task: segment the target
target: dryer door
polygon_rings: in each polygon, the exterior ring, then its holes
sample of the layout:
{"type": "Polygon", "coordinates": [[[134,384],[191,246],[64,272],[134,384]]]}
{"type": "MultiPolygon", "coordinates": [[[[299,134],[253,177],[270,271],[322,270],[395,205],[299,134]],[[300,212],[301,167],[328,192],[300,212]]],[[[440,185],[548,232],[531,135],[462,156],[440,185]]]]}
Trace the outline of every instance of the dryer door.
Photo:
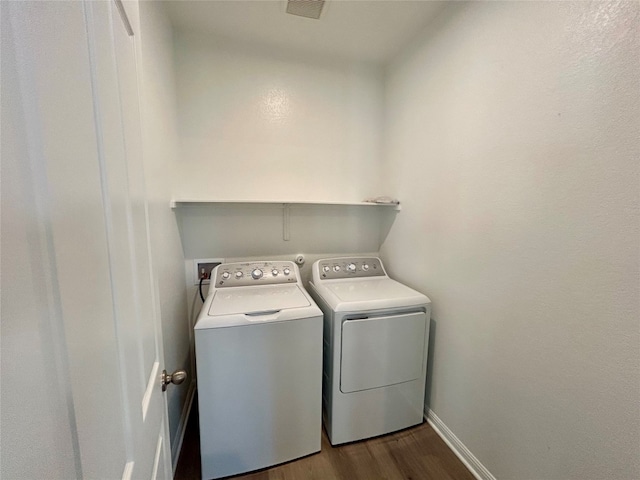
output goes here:
{"type": "Polygon", "coordinates": [[[417,312],[403,314],[344,321],[342,325],[341,364],[341,376],[340,389],[343,393],[347,393],[397,384],[414,380],[425,374],[423,370],[427,321],[425,312],[417,312]]]}

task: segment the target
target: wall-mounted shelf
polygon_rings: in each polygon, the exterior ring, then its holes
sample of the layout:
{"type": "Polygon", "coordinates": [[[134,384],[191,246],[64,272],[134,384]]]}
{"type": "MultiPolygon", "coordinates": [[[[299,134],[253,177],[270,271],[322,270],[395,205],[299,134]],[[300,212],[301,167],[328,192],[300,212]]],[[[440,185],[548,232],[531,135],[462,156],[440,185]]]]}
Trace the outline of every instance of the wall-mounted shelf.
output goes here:
{"type": "MultiPolygon", "coordinates": [[[[186,255],[192,244],[204,241],[218,243],[225,242],[229,232],[234,232],[233,239],[234,244],[254,237],[253,233],[248,236],[241,233],[245,225],[252,224],[255,231],[260,231],[260,240],[269,243],[273,250],[273,234],[275,225],[281,225],[281,239],[286,242],[290,241],[294,231],[296,242],[306,248],[311,248],[320,251],[348,251],[338,246],[344,244],[363,245],[362,251],[376,251],[380,243],[372,246],[371,242],[381,242],[386,236],[393,222],[396,213],[401,210],[400,204],[391,203],[320,201],[265,200],[205,200],[182,199],[170,201],[170,206],[175,213],[180,226],[186,255]],[[273,222],[277,217],[281,217],[281,222],[273,222]],[[215,229],[211,221],[215,217],[215,229]],[[343,238],[346,233],[349,239],[343,238]],[[191,235],[191,231],[199,233],[191,235]]],[[[203,248],[197,248],[197,257],[220,256],[219,251],[205,254],[203,248]]],[[[247,244],[243,250],[248,251],[252,246],[247,244]]]]}
{"type": "Polygon", "coordinates": [[[357,202],[320,201],[299,201],[277,200],[186,200],[171,200],[170,205],[173,210],[183,207],[193,206],[222,205],[280,205],[284,207],[301,205],[320,206],[359,206],[376,207],[391,208],[397,211],[401,211],[401,205],[394,203],[357,202]]]}

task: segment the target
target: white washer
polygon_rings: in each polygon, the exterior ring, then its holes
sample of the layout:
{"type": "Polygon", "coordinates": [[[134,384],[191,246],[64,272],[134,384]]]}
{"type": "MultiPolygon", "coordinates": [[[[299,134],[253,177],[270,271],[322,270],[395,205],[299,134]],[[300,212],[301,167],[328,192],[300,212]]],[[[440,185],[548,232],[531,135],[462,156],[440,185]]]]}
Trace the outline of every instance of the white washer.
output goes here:
{"type": "Polygon", "coordinates": [[[330,441],[334,445],[384,434],[422,423],[423,415],[431,302],[428,297],[388,277],[379,258],[370,257],[321,259],[313,264],[310,292],[324,313],[323,419],[330,441]]]}
{"type": "Polygon", "coordinates": [[[213,272],[208,294],[195,326],[195,334],[202,471],[202,479],[219,478],[271,466],[320,451],[321,439],[322,313],[302,286],[298,267],[291,261],[236,263],[218,265],[213,272]]]}

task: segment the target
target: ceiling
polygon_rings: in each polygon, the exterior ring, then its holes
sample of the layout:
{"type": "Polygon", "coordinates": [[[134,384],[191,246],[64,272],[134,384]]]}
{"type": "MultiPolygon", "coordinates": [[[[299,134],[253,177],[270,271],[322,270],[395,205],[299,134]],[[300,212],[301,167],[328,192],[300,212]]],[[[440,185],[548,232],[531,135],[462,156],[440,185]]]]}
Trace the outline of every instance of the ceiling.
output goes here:
{"type": "Polygon", "coordinates": [[[286,0],[173,0],[164,2],[175,30],[201,33],[220,39],[288,51],[310,56],[318,56],[383,64],[392,58],[437,15],[444,3],[439,1],[375,0],[326,0],[320,20],[286,14],[286,0]]]}

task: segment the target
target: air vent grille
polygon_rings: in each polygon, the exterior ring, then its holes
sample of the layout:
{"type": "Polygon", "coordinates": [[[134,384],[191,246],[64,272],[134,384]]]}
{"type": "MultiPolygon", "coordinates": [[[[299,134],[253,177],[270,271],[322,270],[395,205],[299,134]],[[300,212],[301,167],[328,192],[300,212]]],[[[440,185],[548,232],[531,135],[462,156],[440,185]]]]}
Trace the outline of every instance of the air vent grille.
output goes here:
{"type": "Polygon", "coordinates": [[[322,11],[325,0],[288,0],[286,12],[290,14],[316,19],[319,19],[322,11]]]}

